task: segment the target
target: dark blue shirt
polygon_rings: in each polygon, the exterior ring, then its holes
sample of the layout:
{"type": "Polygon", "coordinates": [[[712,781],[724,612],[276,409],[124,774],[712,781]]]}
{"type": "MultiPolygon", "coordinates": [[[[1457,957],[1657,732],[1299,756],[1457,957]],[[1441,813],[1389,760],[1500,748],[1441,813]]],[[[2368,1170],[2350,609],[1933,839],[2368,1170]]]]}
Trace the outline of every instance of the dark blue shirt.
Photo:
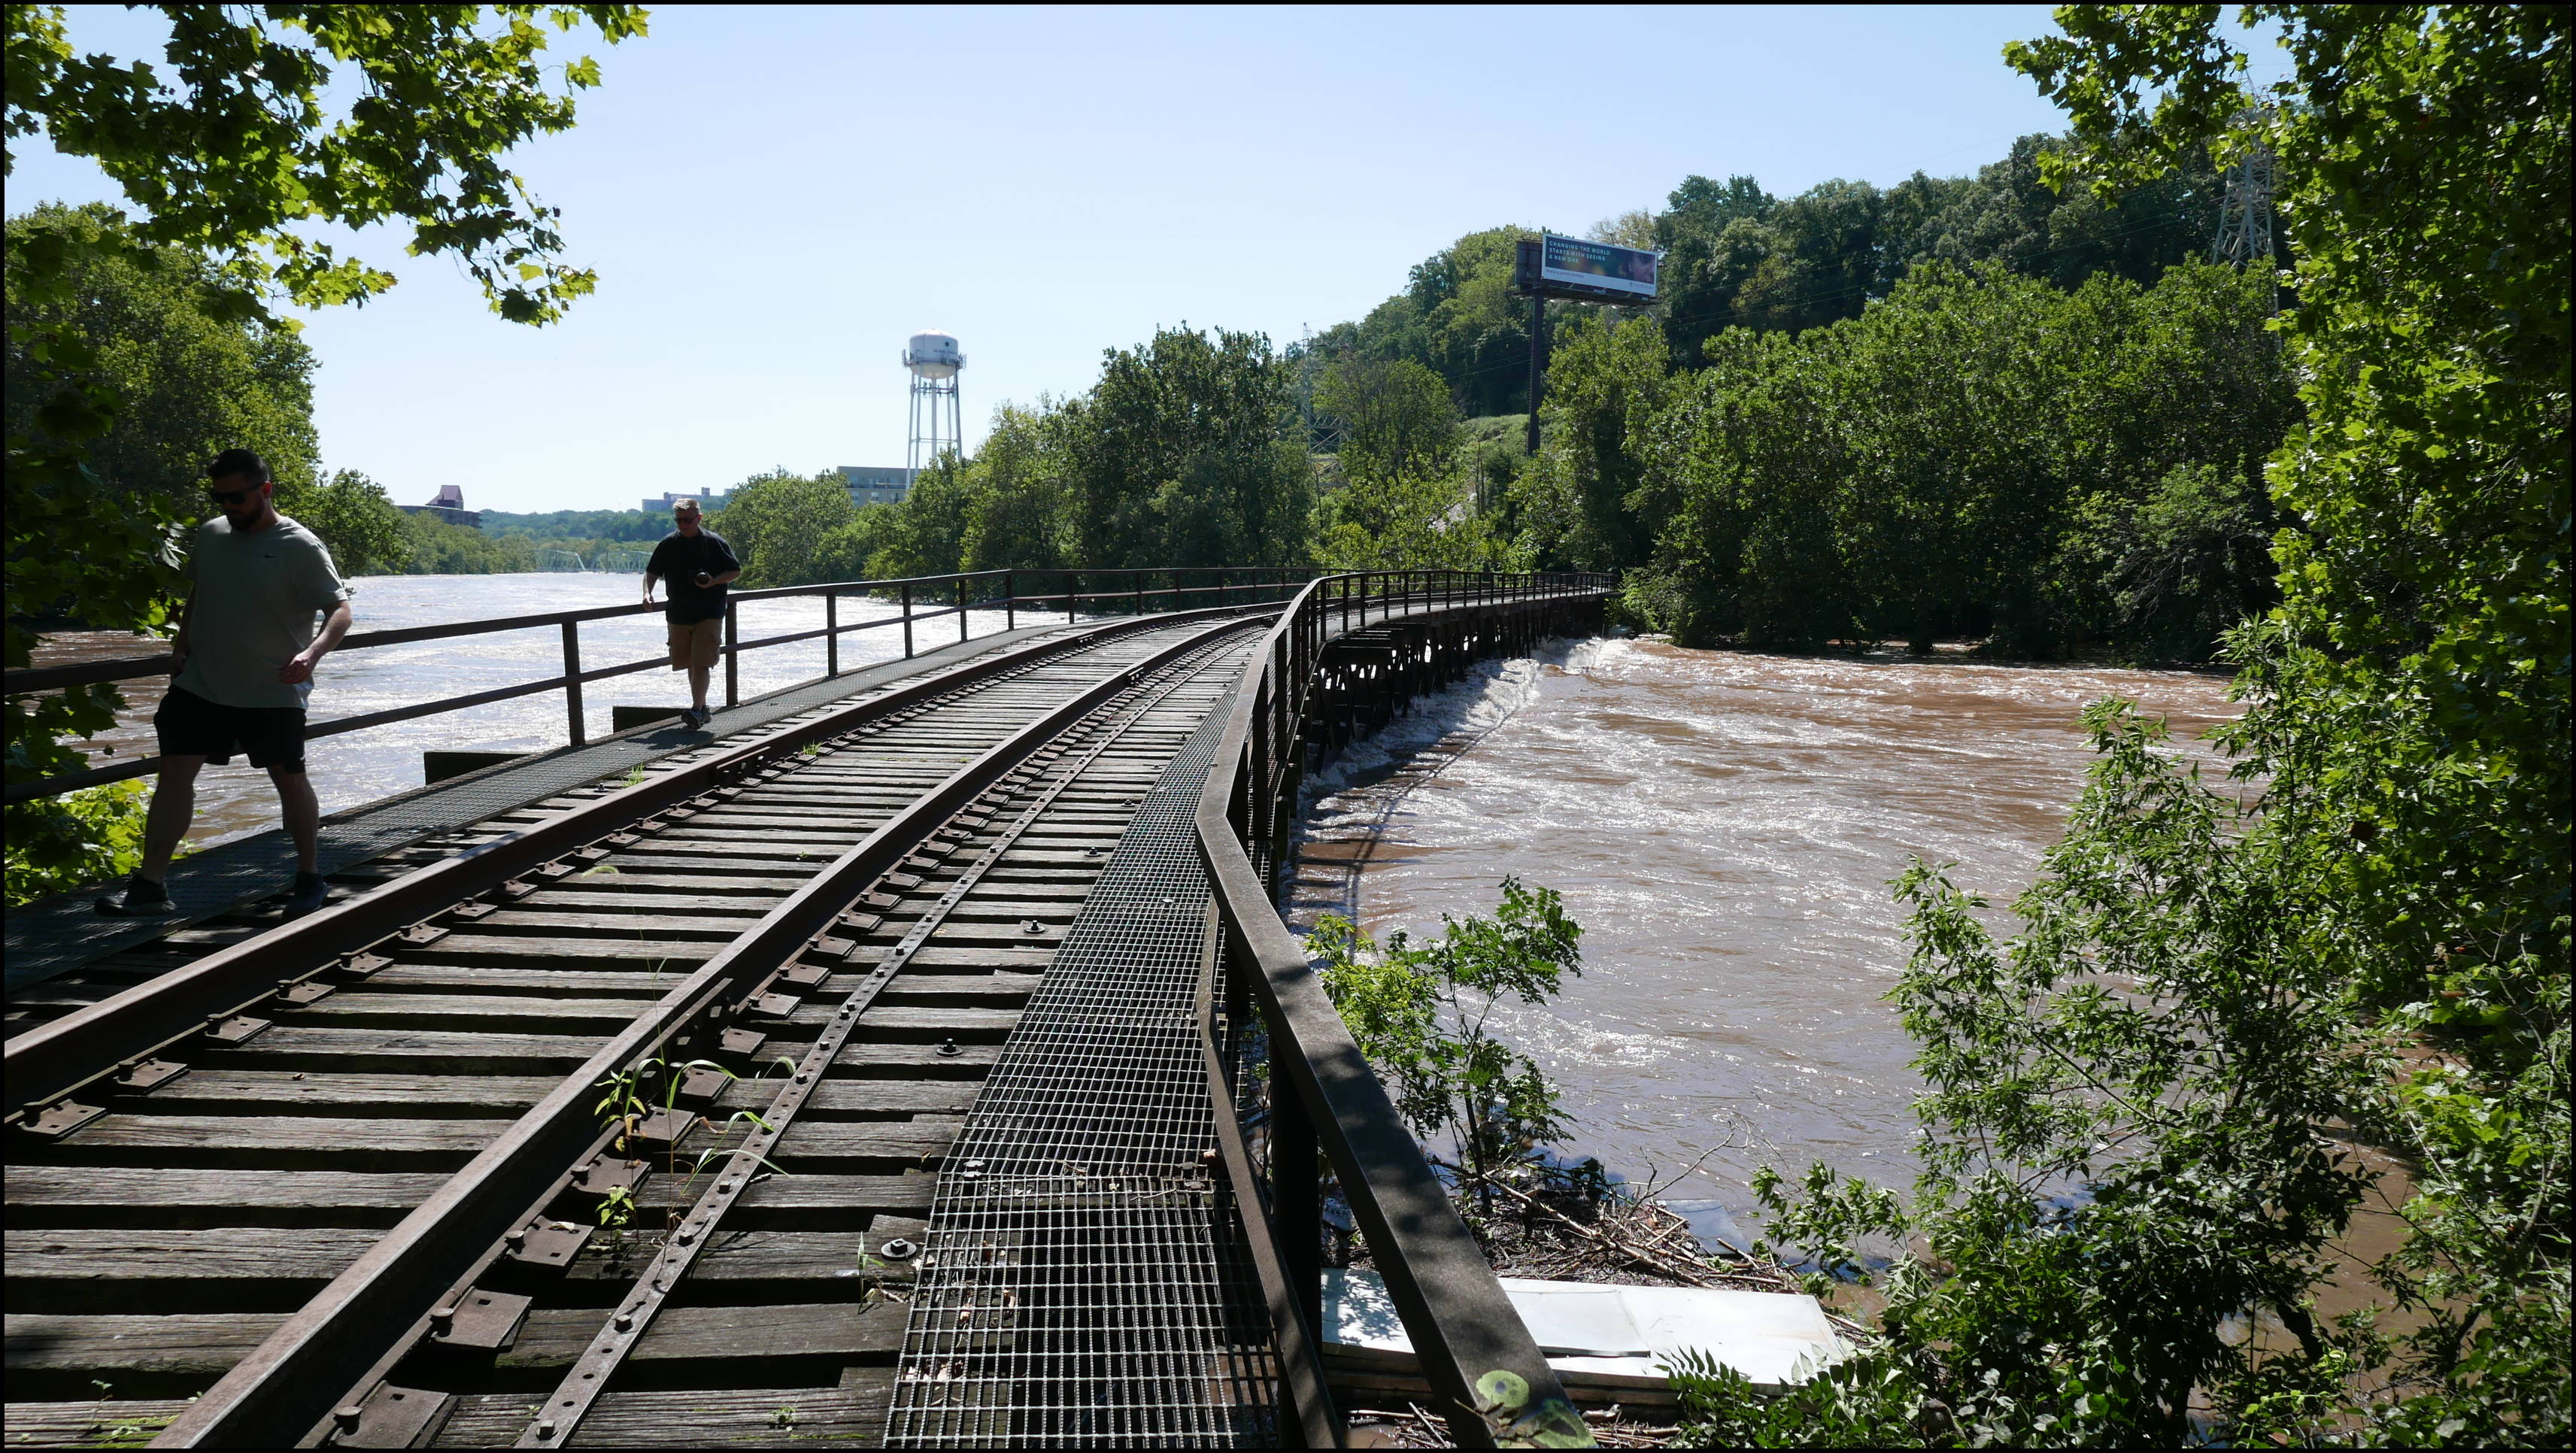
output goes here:
{"type": "Polygon", "coordinates": [[[657,544],[647,566],[648,572],[662,578],[668,584],[667,618],[674,623],[685,624],[723,617],[727,588],[723,583],[701,588],[694,583],[697,574],[721,575],[741,568],[728,542],[703,526],[694,538],[674,531],[657,544]]]}

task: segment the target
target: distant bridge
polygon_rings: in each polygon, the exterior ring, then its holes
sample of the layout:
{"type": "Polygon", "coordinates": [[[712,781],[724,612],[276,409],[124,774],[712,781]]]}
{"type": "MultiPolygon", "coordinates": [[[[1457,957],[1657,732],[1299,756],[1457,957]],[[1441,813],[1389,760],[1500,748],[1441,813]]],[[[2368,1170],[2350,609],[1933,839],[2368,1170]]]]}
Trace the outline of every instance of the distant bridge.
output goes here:
{"type": "MultiPolygon", "coordinates": [[[[727,645],[726,708],[710,733],[665,720],[586,740],[582,687],[662,661],[584,669],[579,624],[658,607],[624,607],[352,636],[348,648],[558,626],[563,669],[524,684],[321,725],[325,734],[549,690],[566,696],[571,746],[499,761],[331,820],[324,867],[347,897],[292,923],[261,911],[286,869],[275,833],[180,860],[168,921],[100,920],[73,896],[10,915],[8,1358],[10,1441],[83,1441],[105,1426],[174,1446],[670,1445],[821,1438],[906,1445],[1334,1445],[1345,1438],[1320,1323],[1319,1155],[1332,1167],[1417,1353],[1424,1400],[1465,1445],[1588,1442],[1590,1437],[1273,908],[1301,777],[1336,746],[1481,657],[1597,629],[1611,583],[1601,576],[1239,571],[1001,572],[741,593],[736,601],[821,595],[825,628],[727,645]],[[822,678],[742,701],[738,653],[813,638],[827,643],[822,678]],[[843,672],[843,636],[899,629],[904,657],[843,672]],[[843,625],[837,603],[858,595],[901,602],[900,614],[843,625]],[[1002,629],[967,640],[974,613],[997,610],[1002,629]]],[[[8,673],[10,693],[168,671],[167,657],[8,673]]],[[[10,788],[12,801],[149,771],[145,761],[10,788]]]]}

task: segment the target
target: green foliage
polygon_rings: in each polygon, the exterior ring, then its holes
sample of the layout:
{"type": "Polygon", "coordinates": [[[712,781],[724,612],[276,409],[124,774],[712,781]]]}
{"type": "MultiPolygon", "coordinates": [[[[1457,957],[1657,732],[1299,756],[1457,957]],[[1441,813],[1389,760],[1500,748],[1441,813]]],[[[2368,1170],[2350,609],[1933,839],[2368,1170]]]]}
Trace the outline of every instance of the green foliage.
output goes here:
{"type": "MultiPolygon", "coordinates": [[[[1935,261],[1917,270],[1860,316],[1794,337],[1736,331],[1706,342],[1706,367],[1659,385],[1646,358],[1627,365],[1628,394],[1650,405],[1621,414],[1604,405],[1529,478],[1565,497],[1548,515],[1525,505],[1524,519],[1560,520],[1566,556],[1587,542],[1601,564],[1604,487],[1586,480],[1636,479],[1623,497],[1628,518],[1659,528],[1651,558],[1656,624],[1693,641],[1740,632],[1756,643],[1809,647],[1836,638],[1899,636],[1923,650],[1940,634],[1990,635],[2000,649],[2037,656],[2095,640],[2138,654],[2204,657],[2224,627],[2273,598],[2259,552],[2273,521],[2258,470],[2294,415],[2289,375],[2262,328],[2270,286],[2205,264],[2176,265],[2146,289],[2105,273],[2069,293],[1989,264],[1967,274],[1935,261]]],[[[1568,387],[1569,409],[1609,390],[1587,377],[1568,387]]]]}
{"type": "Polygon", "coordinates": [[[1312,403],[1319,421],[1340,434],[1338,457],[1344,478],[1431,477],[1445,472],[1459,444],[1459,431],[1446,384],[1434,371],[1408,360],[1372,360],[1345,354],[1325,366],[1312,403]]]}
{"type": "Polygon", "coordinates": [[[1518,242],[1536,229],[1509,226],[1471,233],[1410,269],[1406,290],[1386,300],[1359,322],[1337,325],[1298,346],[1299,356],[1318,360],[1316,384],[1321,384],[1321,366],[1345,357],[1416,362],[1440,376],[1468,416],[1526,411],[1527,303],[1511,290],[1518,242]]]}
{"type": "Polygon", "coordinates": [[[571,510],[531,513],[518,513],[488,510],[480,511],[480,529],[492,536],[523,535],[542,546],[550,542],[627,543],[651,546],[671,531],[670,517],[666,512],[631,510],[571,510]]]}
{"type": "Polygon", "coordinates": [[[862,519],[862,529],[851,534],[866,534],[875,548],[862,561],[864,575],[873,578],[900,578],[955,573],[961,569],[966,536],[974,510],[976,470],[953,454],[944,454],[920,472],[899,505],[884,507],[883,519],[862,519]]]}
{"type": "Polygon", "coordinates": [[[414,552],[409,518],[391,503],[382,487],[358,470],[338,470],[326,483],[305,489],[277,491],[277,508],[315,532],[327,545],[342,576],[399,573],[410,565],[414,552]]]}
{"type": "Polygon", "coordinates": [[[400,513],[406,546],[399,574],[483,574],[528,572],[538,569],[537,550],[524,537],[491,537],[474,528],[437,519],[434,515],[400,513]]]}
{"type": "MultiPolygon", "coordinates": [[[[586,21],[612,43],[643,31],[643,11],[629,6],[159,6],[170,27],[165,72],[148,62],[73,53],[60,6],[24,4],[6,9],[6,138],[41,135],[60,153],[95,160],[135,211],[46,209],[5,229],[8,337],[6,665],[28,666],[40,616],[63,612],[96,629],[159,631],[176,605],[179,527],[195,515],[172,494],[217,447],[247,444],[267,454],[287,487],[312,485],[308,357],[267,305],[281,298],[303,307],[366,300],[394,281],[312,239],[307,223],[413,222],[411,253],[457,258],[504,318],[542,324],[593,285],[590,273],[558,264],[554,217],[498,159],[521,140],[572,125],[571,91],[597,84],[598,68],[585,57],[561,68],[561,92],[538,61],[550,33],[586,21]],[[324,96],[350,98],[336,117],[324,96]]],[[[117,702],[113,691],[88,691],[60,706],[9,704],[8,775],[14,783],[82,766],[58,732],[98,730],[117,702]]],[[[11,843],[38,827],[15,807],[8,812],[11,843]]]]}
{"type": "MultiPolygon", "coordinates": [[[[61,387],[99,393],[118,401],[112,421],[83,440],[88,468],[118,506],[152,520],[193,521],[212,513],[203,493],[206,462],[223,447],[253,447],[269,461],[283,490],[307,488],[315,481],[316,435],[311,421],[313,356],[290,326],[255,317],[227,316],[219,301],[226,282],[215,267],[177,246],[142,246],[132,225],[109,207],[44,205],[7,219],[9,245],[6,416],[9,436],[43,440],[52,435],[43,413],[61,387]],[[43,278],[16,264],[18,253],[32,249],[65,255],[56,276],[43,278]]],[[[12,601],[28,602],[27,587],[12,578],[12,601]]]]}
{"type": "Polygon", "coordinates": [[[140,861],[148,791],[142,782],[130,779],[51,798],[39,799],[10,808],[6,849],[6,893],[9,906],[122,876],[140,861]]]}
{"type": "Polygon", "coordinates": [[[1325,568],[1339,570],[1440,568],[1469,570],[1522,568],[1522,557],[1498,531],[1494,517],[1476,509],[1472,482],[1454,470],[1427,477],[1409,474],[1353,479],[1323,497],[1314,556],[1325,568]]]}
{"type": "Polygon", "coordinates": [[[1185,327],[1163,330],[1139,349],[1107,351],[1101,378],[1088,395],[1063,406],[1073,556],[1088,567],[1133,567],[1298,564],[1307,557],[1313,483],[1291,391],[1292,370],[1261,335],[1216,330],[1213,337],[1185,327]]]}
{"type": "MultiPolygon", "coordinates": [[[[2130,181],[2199,146],[2226,160],[2260,143],[2278,158],[2299,304],[2284,326],[2308,415],[2271,461],[2282,605],[2228,637],[2246,713],[2223,737],[2247,800],[2209,790],[2162,748],[2162,730],[2111,702],[2087,716],[2104,757],[2041,881],[2018,904],[2024,932],[1998,954],[1964,898],[1927,868],[1908,873],[1917,955],[1897,995],[1923,1052],[1926,1173],[1910,1202],[1816,1172],[1798,1197],[1765,1179],[1775,1229],[1832,1271],[1877,1282],[1879,1345],[1774,1400],[1710,1376],[1687,1385],[1704,1442],[2160,1442],[2562,1445],[2570,1435],[2568,584],[2569,20],[2558,8],[2251,7],[2282,31],[2296,79],[2258,97],[2209,7],[2067,8],[2058,36],[2010,52],[2077,121],[2059,173],[2130,181]],[[2373,1171],[2357,1140],[2412,1178],[2401,1246],[2366,1270],[2387,1300],[2321,1324],[2313,1299],[2373,1171]],[[1857,1255],[1868,1243],[1900,1253],[1882,1276],[1857,1255]]],[[[2177,559],[2232,527],[2196,472],[2162,476],[2134,534],[2177,559]]]]}
{"type": "Polygon", "coordinates": [[[1545,449],[1508,495],[1523,539],[1543,569],[1617,570],[1643,563],[1670,507],[1668,491],[1647,492],[1631,433],[1659,408],[1668,384],[1668,355],[1662,331],[1649,319],[1611,321],[1588,315],[1575,318],[1563,329],[1552,352],[1549,391],[1542,405],[1545,449]]]}
{"type": "Polygon", "coordinates": [[[1318,424],[1338,438],[1339,449],[1329,460],[1341,483],[1325,495],[1316,521],[1317,561],[1333,569],[1501,568],[1516,558],[1497,530],[1497,518],[1478,507],[1484,494],[1477,471],[1487,458],[1461,455],[1463,437],[1445,383],[1427,368],[1408,361],[1374,361],[1346,354],[1326,363],[1313,399],[1318,424]]]}
{"type": "Polygon", "coordinates": [[[1064,473],[1068,457],[1063,428],[1067,417],[1043,400],[1035,412],[1005,404],[995,412],[992,427],[968,474],[969,501],[960,535],[959,568],[970,571],[1000,568],[1049,568],[1073,562],[1066,541],[1069,510],[1064,473]]]}
{"type": "Polygon", "coordinates": [[[723,508],[706,517],[706,527],[725,537],[744,568],[739,586],[749,589],[820,583],[835,579],[826,542],[832,532],[850,523],[857,510],[840,475],[829,468],[804,477],[781,468],[753,476],[731,490],[723,508]]]}
{"type": "Polygon", "coordinates": [[[1479,1184],[1565,1134],[1556,1090],[1533,1061],[1493,1036],[1487,1026],[1493,1011],[1508,996],[1536,1006],[1553,998],[1565,973],[1580,974],[1579,926],[1565,916],[1557,893],[1506,878],[1496,917],[1445,918],[1442,938],[1419,947],[1399,931],[1382,950],[1346,919],[1325,915],[1305,945],[1321,962],[1322,985],[1369,1062],[1392,1083],[1398,1108],[1419,1135],[1449,1139],[1452,1167],[1479,1184]]]}
{"type": "MultiPolygon", "coordinates": [[[[541,61],[551,35],[585,21],[612,44],[644,31],[644,11],[632,6],[273,6],[254,11],[158,6],[170,25],[166,73],[147,62],[73,53],[58,5],[11,6],[7,34],[7,135],[42,134],[59,153],[92,159],[144,214],[138,237],[147,246],[176,245],[219,262],[240,288],[239,307],[270,290],[304,307],[370,299],[395,280],[310,238],[298,224],[322,219],[357,227],[400,220],[413,224],[409,253],[455,255],[504,318],[548,322],[594,285],[592,273],[559,265],[555,217],[499,159],[520,141],[573,126],[573,92],[599,83],[596,63],[584,57],[558,67],[560,92],[541,61]],[[354,67],[357,83],[343,115],[332,117],[324,99],[337,65],[354,67]]],[[[9,264],[52,273],[46,258],[12,245],[9,264]]]]}

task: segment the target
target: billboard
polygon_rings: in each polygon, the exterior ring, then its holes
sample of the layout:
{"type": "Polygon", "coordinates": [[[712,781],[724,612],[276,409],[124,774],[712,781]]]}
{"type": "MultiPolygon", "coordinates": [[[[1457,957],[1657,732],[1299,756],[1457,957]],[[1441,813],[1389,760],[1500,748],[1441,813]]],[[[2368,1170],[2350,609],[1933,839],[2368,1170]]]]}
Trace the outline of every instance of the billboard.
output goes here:
{"type": "Polygon", "coordinates": [[[1541,285],[1560,285],[1633,295],[1641,301],[1651,301],[1657,294],[1660,253],[1547,234],[1541,239],[1540,276],[1541,285]]]}

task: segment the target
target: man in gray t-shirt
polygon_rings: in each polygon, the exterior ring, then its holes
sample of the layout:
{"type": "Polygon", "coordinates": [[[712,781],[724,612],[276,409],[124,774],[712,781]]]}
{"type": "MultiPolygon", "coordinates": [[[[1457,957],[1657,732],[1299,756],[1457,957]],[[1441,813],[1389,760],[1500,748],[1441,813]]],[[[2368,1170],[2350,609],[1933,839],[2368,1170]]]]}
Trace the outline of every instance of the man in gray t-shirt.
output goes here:
{"type": "Polygon", "coordinates": [[[343,638],[352,621],[348,594],[321,539],[274,508],[271,471],[254,452],[237,448],[220,453],[208,472],[221,515],[198,527],[185,567],[191,588],[172,647],[179,669],[154,719],[161,767],[147,818],[142,858],[122,896],[98,899],[98,911],[119,917],[171,912],[164,882],[170,860],[193,817],[195,779],[206,762],[226,763],[237,750],[269,773],[280,794],[282,820],[296,848],[298,872],[286,906],[290,916],[320,908],[328,891],[318,871],[318,799],[304,771],[305,708],[315,665],[343,638]]]}

